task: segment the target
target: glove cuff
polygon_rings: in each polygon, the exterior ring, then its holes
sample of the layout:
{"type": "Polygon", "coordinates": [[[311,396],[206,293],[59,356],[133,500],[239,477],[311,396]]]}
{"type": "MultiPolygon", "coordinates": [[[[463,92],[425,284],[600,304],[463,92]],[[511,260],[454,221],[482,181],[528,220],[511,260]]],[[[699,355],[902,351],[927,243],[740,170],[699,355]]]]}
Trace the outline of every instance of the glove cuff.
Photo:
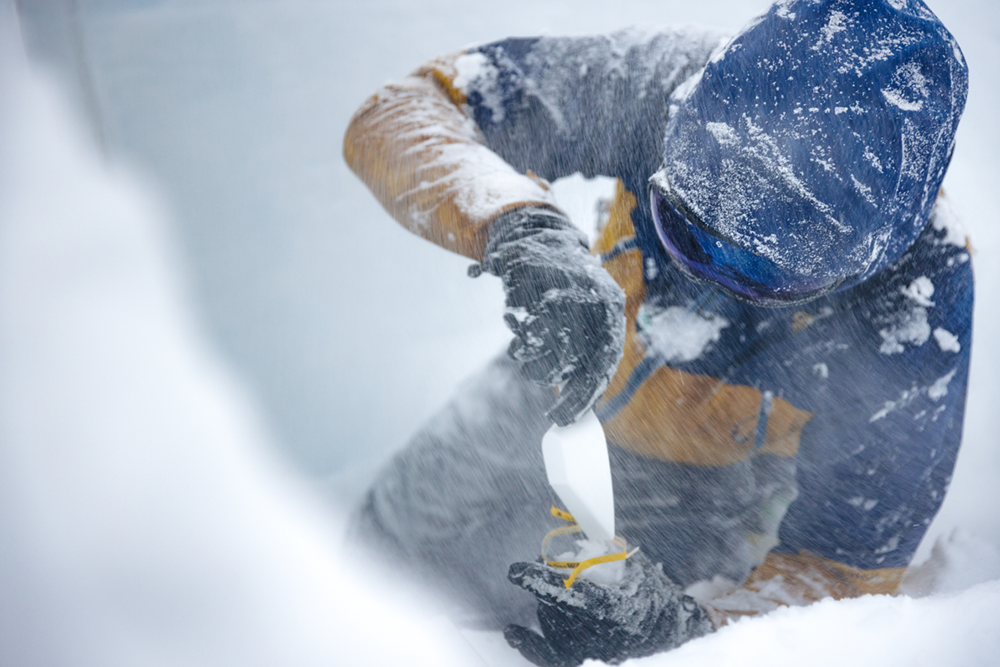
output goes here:
{"type": "Polygon", "coordinates": [[[488,257],[490,253],[494,252],[503,244],[521,239],[544,230],[555,231],[565,231],[576,236],[583,247],[589,250],[589,244],[585,236],[562,211],[552,208],[531,205],[505,212],[491,222],[484,256],[488,257]]]}

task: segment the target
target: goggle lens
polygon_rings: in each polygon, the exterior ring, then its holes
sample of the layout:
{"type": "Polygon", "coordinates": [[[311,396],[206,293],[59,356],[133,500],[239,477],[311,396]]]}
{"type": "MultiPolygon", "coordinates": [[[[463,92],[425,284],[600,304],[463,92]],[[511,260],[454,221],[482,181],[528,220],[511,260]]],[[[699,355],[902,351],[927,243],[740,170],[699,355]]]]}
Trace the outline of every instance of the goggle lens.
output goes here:
{"type": "Polygon", "coordinates": [[[813,299],[834,289],[841,281],[832,281],[827,277],[813,277],[793,274],[766,258],[717,237],[690,221],[674,206],[658,184],[652,182],[650,189],[650,201],[657,233],[667,252],[683,271],[694,278],[714,282],[741,299],[763,305],[788,305],[813,299]]]}

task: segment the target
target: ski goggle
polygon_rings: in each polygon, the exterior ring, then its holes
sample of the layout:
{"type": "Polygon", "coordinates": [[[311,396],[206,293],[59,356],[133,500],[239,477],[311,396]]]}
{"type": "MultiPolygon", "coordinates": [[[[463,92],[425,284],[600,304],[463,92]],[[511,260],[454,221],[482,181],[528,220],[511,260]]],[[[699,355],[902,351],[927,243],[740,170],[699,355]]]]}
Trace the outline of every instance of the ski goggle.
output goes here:
{"type": "Polygon", "coordinates": [[[683,272],[695,279],[716,283],[737,298],[759,305],[774,306],[786,306],[811,300],[834,290],[844,280],[825,276],[806,276],[783,269],[770,260],[736,243],[710,228],[685,206],[669,187],[669,183],[661,170],[649,180],[650,202],[657,233],[668,254],[683,272]]]}

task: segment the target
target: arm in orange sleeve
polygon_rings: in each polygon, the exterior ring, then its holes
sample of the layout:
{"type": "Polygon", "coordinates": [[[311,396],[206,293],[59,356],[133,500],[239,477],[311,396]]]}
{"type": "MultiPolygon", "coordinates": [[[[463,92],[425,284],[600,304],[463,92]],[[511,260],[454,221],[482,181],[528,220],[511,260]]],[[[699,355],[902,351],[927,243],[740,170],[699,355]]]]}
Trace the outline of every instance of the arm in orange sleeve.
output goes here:
{"type": "Polygon", "coordinates": [[[458,53],[432,61],[400,82],[387,84],[363,103],[350,122],[344,138],[344,160],[394,218],[412,232],[443,247],[476,260],[481,260],[489,222],[504,212],[529,205],[557,208],[546,182],[530,173],[522,174],[484,145],[481,132],[464,110],[465,94],[454,84],[457,74],[454,61],[463,54],[458,53]]]}

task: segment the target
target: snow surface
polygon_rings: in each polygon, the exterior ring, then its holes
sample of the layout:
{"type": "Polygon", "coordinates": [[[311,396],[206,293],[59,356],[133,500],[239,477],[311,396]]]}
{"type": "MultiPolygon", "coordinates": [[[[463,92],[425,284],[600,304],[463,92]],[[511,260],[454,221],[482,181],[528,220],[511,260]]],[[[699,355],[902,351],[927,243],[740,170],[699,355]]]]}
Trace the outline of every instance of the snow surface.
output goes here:
{"type": "MultiPolygon", "coordinates": [[[[382,82],[399,77],[430,57],[512,34],[602,32],[645,20],[658,24],[696,22],[734,30],[769,3],[716,0],[694,3],[636,0],[616,4],[612,17],[605,2],[508,2],[494,9],[445,0],[427,5],[391,0],[364,3],[119,1],[19,4],[29,39],[61,72],[78,114],[89,114],[98,150],[69,130],[48,88],[14,73],[13,41],[3,32],[0,112],[0,536],[0,664],[476,664],[476,658],[436,656],[435,651],[466,651],[445,622],[423,628],[404,604],[387,606],[331,544],[332,527],[270,453],[272,442],[303,470],[329,475],[321,490],[338,506],[356,499],[380,462],[448,396],[457,380],[479,367],[506,342],[499,284],[461,279],[468,261],[441,252],[400,230],[342,164],[339,139],[354,108],[382,82]],[[81,6],[82,48],[74,52],[51,11],[81,6]],[[137,165],[164,195],[155,196],[120,164],[137,165]]],[[[1000,412],[1000,239],[996,108],[1000,107],[1000,11],[992,0],[955,0],[931,5],[959,41],[971,66],[970,97],[945,186],[954,215],[938,219],[955,245],[966,245],[959,219],[971,235],[977,302],[965,439],[951,490],[903,585],[906,595],[821,604],[750,620],[644,663],[716,664],[990,665],[1000,653],[1000,516],[1000,412]]],[[[464,633],[490,665],[526,664],[494,634],[464,633]]],[[[1,1],[3,29],[11,30],[10,0],[1,1]]],[[[392,573],[378,572],[375,580],[396,586],[392,573]]]]}
{"type": "Polygon", "coordinates": [[[996,619],[1000,611],[1000,580],[975,586],[957,594],[920,599],[906,597],[872,596],[838,602],[825,600],[806,608],[782,608],[764,617],[741,621],[714,634],[691,642],[671,652],[623,663],[627,665],[666,667],[729,665],[772,667],[840,667],[847,665],[938,667],[945,665],[982,666],[995,665],[1000,654],[1000,639],[996,619]]]}
{"type": "Polygon", "coordinates": [[[0,569],[0,665],[66,665],[482,665],[474,650],[446,620],[423,618],[403,603],[398,587],[384,572],[374,573],[338,552],[334,530],[296,480],[274,461],[251,401],[210,351],[190,315],[164,233],[162,208],[130,174],[107,167],[67,117],[49,82],[27,74],[9,2],[0,3],[0,299],[0,569]]]}

